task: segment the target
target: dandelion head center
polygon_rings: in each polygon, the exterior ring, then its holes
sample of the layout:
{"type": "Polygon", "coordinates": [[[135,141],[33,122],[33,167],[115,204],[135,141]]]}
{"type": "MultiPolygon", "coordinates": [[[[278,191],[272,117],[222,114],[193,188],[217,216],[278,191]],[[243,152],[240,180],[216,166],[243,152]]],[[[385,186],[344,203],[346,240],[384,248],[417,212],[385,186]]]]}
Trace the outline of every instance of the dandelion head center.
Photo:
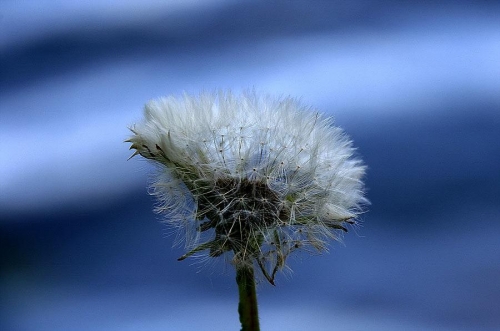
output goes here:
{"type": "Polygon", "coordinates": [[[277,193],[270,189],[265,182],[243,179],[223,178],[215,181],[207,192],[207,187],[198,189],[196,194],[198,203],[198,219],[203,218],[204,222],[200,226],[201,232],[214,228],[216,237],[226,237],[228,249],[237,251],[242,242],[252,236],[258,236],[262,231],[277,226],[278,222],[286,218],[287,214],[277,193]]]}

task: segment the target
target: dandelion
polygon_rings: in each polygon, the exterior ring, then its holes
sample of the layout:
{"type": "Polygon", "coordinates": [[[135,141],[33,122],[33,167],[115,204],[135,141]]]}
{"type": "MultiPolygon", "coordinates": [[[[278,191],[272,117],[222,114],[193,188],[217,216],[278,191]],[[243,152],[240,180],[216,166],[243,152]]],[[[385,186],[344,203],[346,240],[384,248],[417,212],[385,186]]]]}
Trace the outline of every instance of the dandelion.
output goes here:
{"type": "Polygon", "coordinates": [[[296,99],[262,96],[252,91],[238,96],[223,91],[216,93],[204,93],[196,97],[185,95],[181,98],[169,97],[151,101],[145,106],[144,121],[131,127],[133,135],[127,140],[135,151],[132,156],[140,155],[160,165],[158,177],[151,187],[151,192],[158,200],[156,211],[166,216],[166,221],[178,230],[178,239],[186,244],[186,253],[178,259],[183,260],[192,256],[225,257],[235,267],[240,295],[240,319],[244,330],[258,330],[257,306],[255,292],[254,267],[259,269],[265,279],[274,285],[276,273],[286,267],[287,258],[294,251],[307,249],[325,251],[329,239],[339,239],[340,234],[347,231],[347,224],[354,224],[365,202],[362,179],[365,169],[361,161],[353,157],[354,151],[352,143],[340,128],[333,126],[332,119],[300,104],[296,99]]]}

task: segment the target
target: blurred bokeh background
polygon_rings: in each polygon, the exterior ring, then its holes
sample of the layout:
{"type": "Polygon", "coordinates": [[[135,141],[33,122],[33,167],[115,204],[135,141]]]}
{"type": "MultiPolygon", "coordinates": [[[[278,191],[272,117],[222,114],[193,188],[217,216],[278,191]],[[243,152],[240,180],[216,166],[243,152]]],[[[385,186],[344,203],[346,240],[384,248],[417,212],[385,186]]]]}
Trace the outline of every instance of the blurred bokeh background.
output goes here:
{"type": "Polygon", "coordinates": [[[217,264],[203,267],[192,261],[176,262],[183,250],[171,247],[173,239],[151,211],[154,201],[145,190],[152,167],[138,158],[128,161],[127,127],[141,118],[143,104],[150,99],[171,94],[228,88],[237,92],[250,87],[263,92],[293,96],[330,115],[349,133],[368,167],[367,194],[372,203],[357,230],[346,234],[344,244],[332,243],[330,253],[319,256],[300,254],[290,262],[294,272],[279,276],[276,288],[264,283],[258,287],[262,330],[500,330],[500,3],[496,1],[285,1],[173,0],[113,1],[1,0],[0,9],[0,331],[127,330],[238,330],[237,291],[231,267],[217,264]]]}

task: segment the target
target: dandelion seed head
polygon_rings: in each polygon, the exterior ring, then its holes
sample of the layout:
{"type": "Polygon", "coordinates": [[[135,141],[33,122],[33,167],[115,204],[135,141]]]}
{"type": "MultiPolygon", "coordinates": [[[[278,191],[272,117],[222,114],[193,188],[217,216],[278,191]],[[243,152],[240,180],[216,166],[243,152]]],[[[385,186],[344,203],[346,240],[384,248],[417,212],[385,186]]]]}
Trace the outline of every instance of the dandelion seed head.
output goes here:
{"type": "Polygon", "coordinates": [[[326,250],[328,238],[339,239],[339,232],[347,231],[346,224],[352,224],[360,213],[365,202],[362,179],[366,169],[360,160],[355,158],[352,143],[340,128],[334,126],[332,119],[304,106],[297,99],[265,96],[250,91],[239,95],[221,91],[217,93],[204,93],[196,97],[185,94],[182,98],[167,97],[151,101],[145,106],[144,120],[131,128],[133,135],[128,139],[134,152],[160,165],[158,179],[152,183],[150,193],[158,199],[156,211],[165,215],[166,221],[180,231],[178,238],[186,244],[187,253],[181,259],[204,252],[210,257],[229,256],[233,265],[258,264],[267,280],[273,283],[276,271],[286,267],[286,259],[292,251],[303,249],[326,250]]]}

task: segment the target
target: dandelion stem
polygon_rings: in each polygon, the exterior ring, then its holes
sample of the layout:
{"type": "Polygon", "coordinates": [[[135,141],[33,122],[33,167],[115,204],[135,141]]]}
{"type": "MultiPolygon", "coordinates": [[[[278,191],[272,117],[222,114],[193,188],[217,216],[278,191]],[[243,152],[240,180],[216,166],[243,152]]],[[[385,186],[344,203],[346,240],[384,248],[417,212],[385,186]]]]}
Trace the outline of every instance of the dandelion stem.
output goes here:
{"type": "Polygon", "coordinates": [[[239,303],[238,310],[242,327],[241,331],[260,331],[259,322],[257,300],[254,275],[254,271],[252,266],[237,267],[236,281],[237,281],[239,292],[239,303]]]}

